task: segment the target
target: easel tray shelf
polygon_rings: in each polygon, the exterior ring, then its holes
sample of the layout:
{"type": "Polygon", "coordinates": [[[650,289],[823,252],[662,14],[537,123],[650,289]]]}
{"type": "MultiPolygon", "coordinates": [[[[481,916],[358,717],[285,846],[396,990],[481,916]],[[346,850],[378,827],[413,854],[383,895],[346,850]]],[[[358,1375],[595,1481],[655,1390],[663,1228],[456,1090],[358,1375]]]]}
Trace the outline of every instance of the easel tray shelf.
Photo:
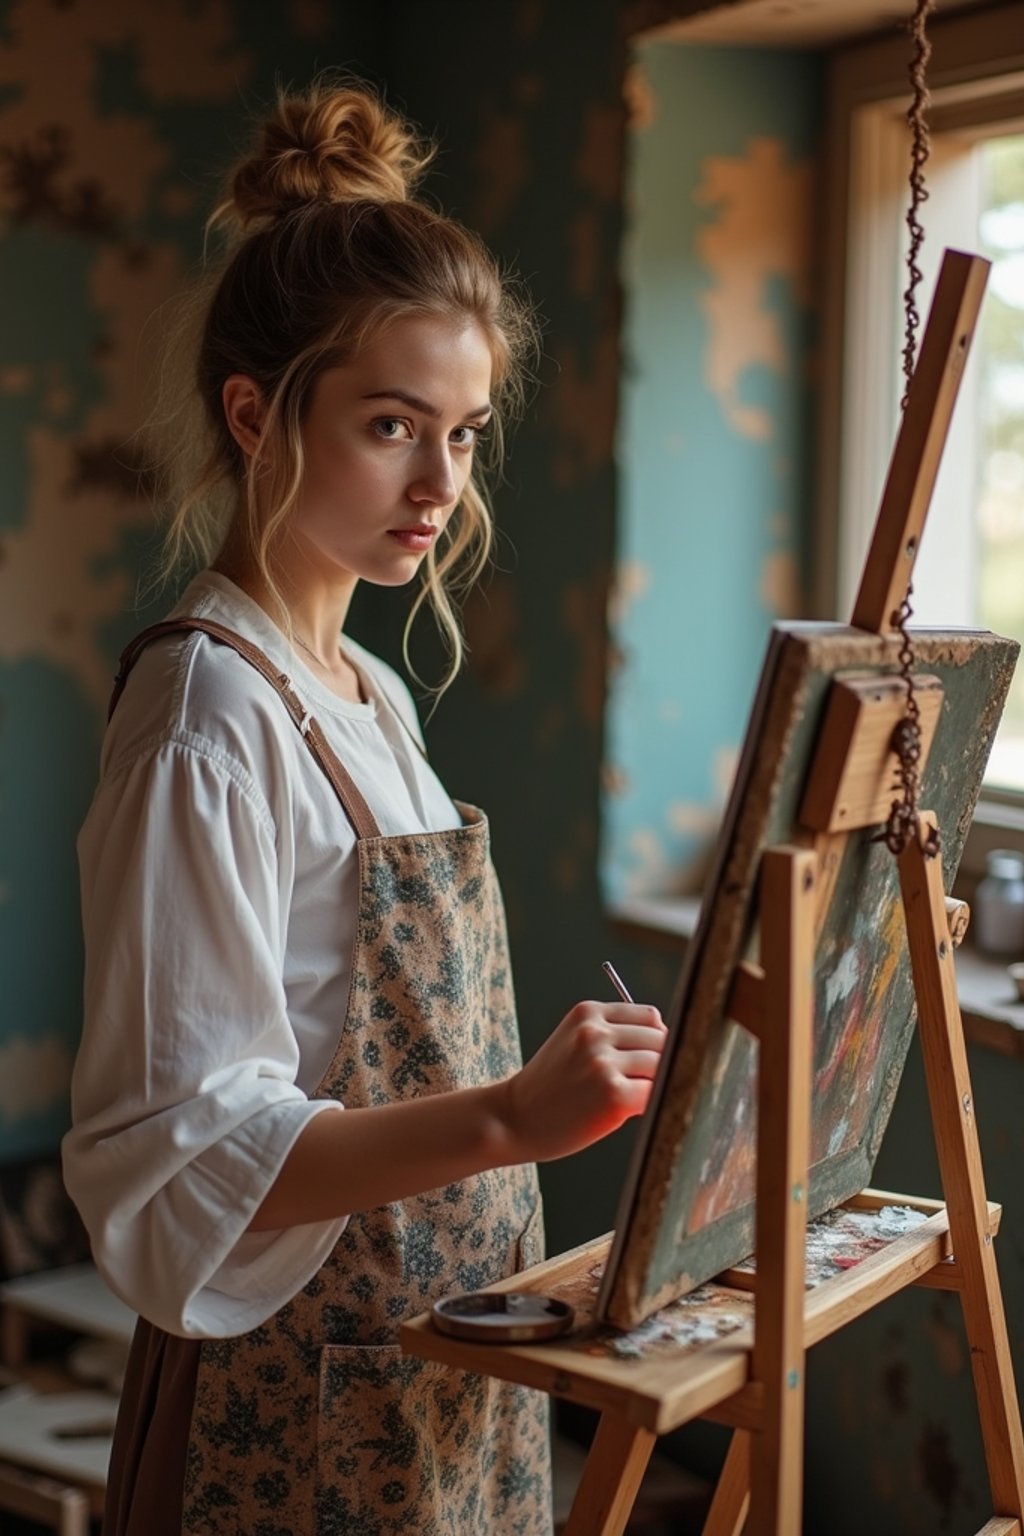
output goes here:
{"type": "MultiPolygon", "coordinates": [[[[578,1326],[560,1339],[532,1345],[501,1346],[449,1339],[437,1332],[426,1313],[403,1326],[400,1342],[408,1352],[460,1368],[513,1381],[600,1411],[609,1410],[659,1436],[700,1415],[742,1428],[752,1419],[749,1391],[753,1342],[754,1268],[733,1270],[667,1307],[636,1329],[623,1331],[597,1324],[593,1313],[611,1238],[604,1236],[488,1288],[495,1293],[513,1289],[555,1297],[575,1307],[578,1326]]],[[[843,1207],[809,1224],[804,1319],[806,1349],[905,1287],[914,1283],[957,1289],[959,1272],[952,1259],[948,1217],[943,1203],[866,1190],[843,1207]],[[843,1212],[864,1219],[859,1235],[852,1222],[837,1242],[829,1237],[843,1212]],[[908,1212],[916,1221],[877,1219],[878,1211],[908,1212]],[[897,1236],[880,1236],[903,1225],[897,1236]]],[[[997,1228],[1002,1208],[988,1204],[993,1233],[997,1228]]]]}

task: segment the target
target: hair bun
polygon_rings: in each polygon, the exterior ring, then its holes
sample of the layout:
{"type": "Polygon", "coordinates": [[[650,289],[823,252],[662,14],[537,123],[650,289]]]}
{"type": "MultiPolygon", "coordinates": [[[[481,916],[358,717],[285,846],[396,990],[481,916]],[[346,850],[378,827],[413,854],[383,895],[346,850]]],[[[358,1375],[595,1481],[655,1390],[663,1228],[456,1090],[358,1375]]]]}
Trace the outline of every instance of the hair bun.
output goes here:
{"type": "Polygon", "coordinates": [[[256,224],[271,221],[300,206],[319,201],[405,201],[433,155],[433,148],[420,140],[413,129],[366,88],[313,86],[303,95],[280,94],[275,108],[262,125],[257,149],[235,167],[228,180],[228,195],[213,215],[213,222],[227,217],[244,231],[256,224]]]}

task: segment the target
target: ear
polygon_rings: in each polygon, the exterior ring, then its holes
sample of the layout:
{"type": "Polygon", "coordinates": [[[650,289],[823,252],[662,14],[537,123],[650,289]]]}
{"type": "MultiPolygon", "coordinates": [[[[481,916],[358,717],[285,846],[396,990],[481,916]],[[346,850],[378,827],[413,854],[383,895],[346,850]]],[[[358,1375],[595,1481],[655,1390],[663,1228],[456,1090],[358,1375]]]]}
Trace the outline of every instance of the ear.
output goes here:
{"type": "Polygon", "coordinates": [[[233,374],[225,380],[222,390],[222,402],[226,423],[233,437],[247,457],[252,457],[259,444],[265,412],[265,406],[260,388],[252,378],[241,374],[233,374]]]}

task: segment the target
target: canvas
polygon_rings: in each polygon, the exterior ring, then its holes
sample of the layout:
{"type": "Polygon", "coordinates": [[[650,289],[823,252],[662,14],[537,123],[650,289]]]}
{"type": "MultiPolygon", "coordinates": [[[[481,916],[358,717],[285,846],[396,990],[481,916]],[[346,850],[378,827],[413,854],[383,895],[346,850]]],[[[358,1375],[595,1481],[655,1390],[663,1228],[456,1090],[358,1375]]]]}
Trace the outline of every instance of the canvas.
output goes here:
{"type": "MultiPolygon", "coordinates": [[[[836,624],[793,624],[774,627],[699,924],[688,951],[670,1016],[670,1036],[625,1186],[599,1302],[599,1316],[629,1328],[659,1307],[748,1256],[753,1246],[756,1161],[757,1043],[725,1013],[736,965],[759,956],[756,928],[757,875],[763,849],[782,844],[811,846],[813,836],[799,818],[832,679],[898,672],[899,640],[836,624]]],[[[827,910],[815,940],[814,1052],[808,1217],[831,1209],[867,1185],[894,1100],[915,1022],[915,1006],[896,861],[871,827],[847,837],[827,910]]],[[[1019,647],[990,633],[915,631],[916,671],[940,679],[943,698],[918,803],[936,813],[941,831],[944,890],[952,886],[1019,647]]]]}

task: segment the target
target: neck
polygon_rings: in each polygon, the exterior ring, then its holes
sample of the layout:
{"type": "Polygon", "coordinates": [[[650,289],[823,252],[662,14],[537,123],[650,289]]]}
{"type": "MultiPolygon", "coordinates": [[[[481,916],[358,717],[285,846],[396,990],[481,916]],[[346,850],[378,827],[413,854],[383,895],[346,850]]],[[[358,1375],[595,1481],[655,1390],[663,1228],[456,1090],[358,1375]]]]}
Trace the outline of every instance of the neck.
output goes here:
{"type": "Polygon", "coordinates": [[[290,640],[298,640],[305,654],[313,655],[325,671],[349,671],[339,652],[339,642],[356,584],[356,577],[328,580],[298,551],[292,560],[276,559],[272,570],[273,588],[239,540],[229,535],[212,568],[228,577],[259,605],[290,640]]]}

